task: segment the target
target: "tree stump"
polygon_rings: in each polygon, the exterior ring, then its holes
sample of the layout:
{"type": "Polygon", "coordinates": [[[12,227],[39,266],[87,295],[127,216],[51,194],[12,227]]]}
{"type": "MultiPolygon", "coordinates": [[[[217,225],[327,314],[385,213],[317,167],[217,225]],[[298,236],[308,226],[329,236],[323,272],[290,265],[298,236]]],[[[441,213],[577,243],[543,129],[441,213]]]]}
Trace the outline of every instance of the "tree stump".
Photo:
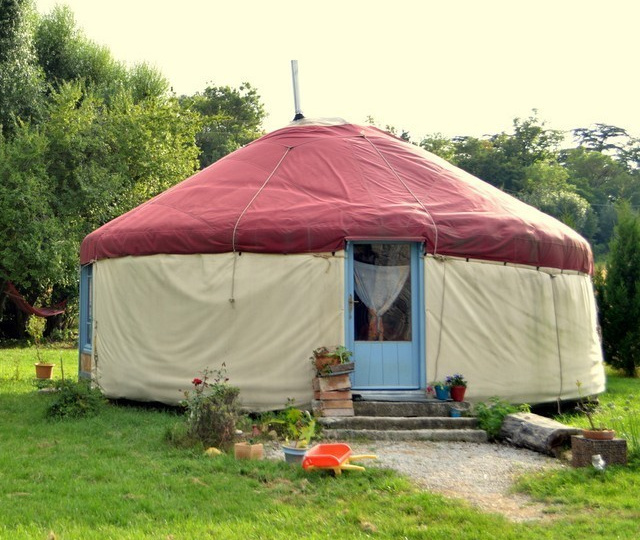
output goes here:
{"type": "Polygon", "coordinates": [[[573,428],[551,419],[531,413],[514,413],[506,416],[501,429],[500,437],[513,445],[526,448],[555,457],[559,457],[563,450],[571,445],[571,436],[581,434],[582,430],[577,428],[573,428]]]}

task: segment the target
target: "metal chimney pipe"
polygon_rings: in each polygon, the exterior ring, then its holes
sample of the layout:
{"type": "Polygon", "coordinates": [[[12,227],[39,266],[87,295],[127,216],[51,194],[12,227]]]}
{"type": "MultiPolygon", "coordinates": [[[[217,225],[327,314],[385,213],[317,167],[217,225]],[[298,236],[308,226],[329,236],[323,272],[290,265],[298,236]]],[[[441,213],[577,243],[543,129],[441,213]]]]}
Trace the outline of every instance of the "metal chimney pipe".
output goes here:
{"type": "Polygon", "coordinates": [[[299,120],[304,118],[300,106],[299,94],[298,77],[298,60],[292,60],[291,63],[292,72],[293,88],[294,97],[295,115],[293,119],[295,121],[299,120]]]}

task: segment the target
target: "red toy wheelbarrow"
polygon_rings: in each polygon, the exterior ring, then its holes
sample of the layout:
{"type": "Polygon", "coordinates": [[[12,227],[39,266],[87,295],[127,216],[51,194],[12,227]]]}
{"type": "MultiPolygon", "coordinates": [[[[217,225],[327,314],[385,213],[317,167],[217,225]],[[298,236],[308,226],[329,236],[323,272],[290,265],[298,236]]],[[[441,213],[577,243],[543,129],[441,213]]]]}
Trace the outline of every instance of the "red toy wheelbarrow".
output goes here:
{"type": "Polygon", "coordinates": [[[351,449],[347,444],[341,443],[327,443],[323,444],[319,444],[309,449],[306,453],[301,466],[306,470],[317,469],[332,469],[335,475],[340,475],[343,470],[352,470],[365,471],[364,467],[349,463],[353,460],[368,459],[377,459],[377,455],[352,455],[351,449]]]}

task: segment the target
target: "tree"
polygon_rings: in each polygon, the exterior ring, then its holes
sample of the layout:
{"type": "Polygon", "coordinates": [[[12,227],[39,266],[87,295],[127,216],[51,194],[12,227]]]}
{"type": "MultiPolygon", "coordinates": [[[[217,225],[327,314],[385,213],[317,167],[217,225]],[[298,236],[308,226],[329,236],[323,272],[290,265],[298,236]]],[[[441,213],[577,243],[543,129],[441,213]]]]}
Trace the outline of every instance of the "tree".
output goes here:
{"type": "Polygon", "coordinates": [[[0,0],[0,128],[6,133],[12,133],[17,118],[26,119],[37,118],[43,101],[44,77],[37,64],[33,42],[33,30],[35,18],[31,0],[0,0]]]}
{"type": "Polygon", "coordinates": [[[587,128],[577,128],[572,130],[574,138],[578,143],[578,146],[590,150],[603,153],[611,153],[615,155],[621,152],[625,146],[629,138],[628,133],[624,129],[611,125],[596,123],[593,127],[587,128]],[[621,137],[625,141],[619,141],[621,137]]]}
{"type": "Polygon", "coordinates": [[[606,361],[614,367],[623,370],[627,376],[636,376],[636,369],[640,364],[640,216],[625,202],[618,205],[618,224],[615,229],[608,261],[604,276],[600,275],[600,281],[596,280],[597,285],[600,323],[602,330],[604,352],[606,361]]]}
{"type": "Polygon", "coordinates": [[[197,137],[197,143],[200,149],[200,166],[203,168],[262,135],[261,125],[265,117],[264,107],[256,90],[248,83],[244,83],[237,89],[226,86],[209,86],[201,93],[197,93],[192,96],[182,96],[180,101],[185,109],[196,111],[203,117],[203,126],[197,137]]]}
{"type": "Polygon", "coordinates": [[[73,13],[67,6],[56,6],[51,13],[43,17],[37,26],[34,36],[34,42],[38,60],[48,82],[54,89],[69,81],[82,81],[90,88],[102,88],[102,96],[108,96],[126,81],[128,71],[122,64],[114,60],[108,48],[98,45],[85,37],[77,27],[73,13]]]}
{"type": "Polygon", "coordinates": [[[21,122],[11,140],[0,140],[0,281],[14,281],[31,302],[69,298],[71,306],[77,295],[77,259],[80,242],[89,232],[187,177],[196,170],[198,149],[195,144],[195,134],[201,125],[198,117],[182,110],[175,97],[164,100],[148,99],[136,104],[129,90],[123,89],[109,105],[78,82],[63,84],[51,94],[44,116],[46,121],[39,125],[21,122]]]}
{"type": "Polygon", "coordinates": [[[588,201],[577,193],[575,187],[567,182],[569,174],[560,164],[543,161],[539,161],[526,168],[525,172],[526,184],[525,190],[519,195],[522,200],[544,212],[555,217],[582,234],[585,238],[590,239],[594,234],[596,227],[596,217],[588,201]]]}
{"type": "Polygon", "coordinates": [[[622,199],[628,200],[632,206],[640,205],[640,182],[638,176],[630,173],[622,164],[611,156],[581,147],[563,151],[560,158],[563,165],[568,174],[567,182],[575,187],[575,191],[590,203],[596,216],[597,225],[591,239],[596,252],[605,252],[611,238],[616,221],[615,204],[622,199]]]}
{"type": "Polygon", "coordinates": [[[419,144],[419,146],[425,150],[434,154],[450,162],[455,161],[455,154],[456,150],[452,140],[439,133],[433,133],[422,138],[419,144]]]}
{"type": "Polygon", "coordinates": [[[473,175],[509,193],[516,194],[526,188],[526,172],[528,167],[540,161],[555,161],[557,147],[562,137],[560,132],[546,128],[544,122],[539,121],[535,110],[533,115],[526,119],[515,118],[513,122],[513,134],[501,133],[481,138],[466,136],[454,137],[450,142],[438,134],[422,139],[420,146],[441,156],[473,175]]]}

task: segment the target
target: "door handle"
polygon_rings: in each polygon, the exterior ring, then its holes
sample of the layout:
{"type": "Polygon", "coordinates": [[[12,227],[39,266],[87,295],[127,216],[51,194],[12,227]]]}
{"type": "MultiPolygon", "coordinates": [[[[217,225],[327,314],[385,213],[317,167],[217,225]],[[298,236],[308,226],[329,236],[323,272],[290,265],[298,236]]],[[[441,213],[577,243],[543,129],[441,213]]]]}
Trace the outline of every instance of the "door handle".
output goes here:
{"type": "Polygon", "coordinates": [[[349,297],[348,301],[349,307],[349,314],[351,315],[352,312],[355,304],[360,302],[356,300],[354,300],[353,295],[350,294],[349,297]]]}

